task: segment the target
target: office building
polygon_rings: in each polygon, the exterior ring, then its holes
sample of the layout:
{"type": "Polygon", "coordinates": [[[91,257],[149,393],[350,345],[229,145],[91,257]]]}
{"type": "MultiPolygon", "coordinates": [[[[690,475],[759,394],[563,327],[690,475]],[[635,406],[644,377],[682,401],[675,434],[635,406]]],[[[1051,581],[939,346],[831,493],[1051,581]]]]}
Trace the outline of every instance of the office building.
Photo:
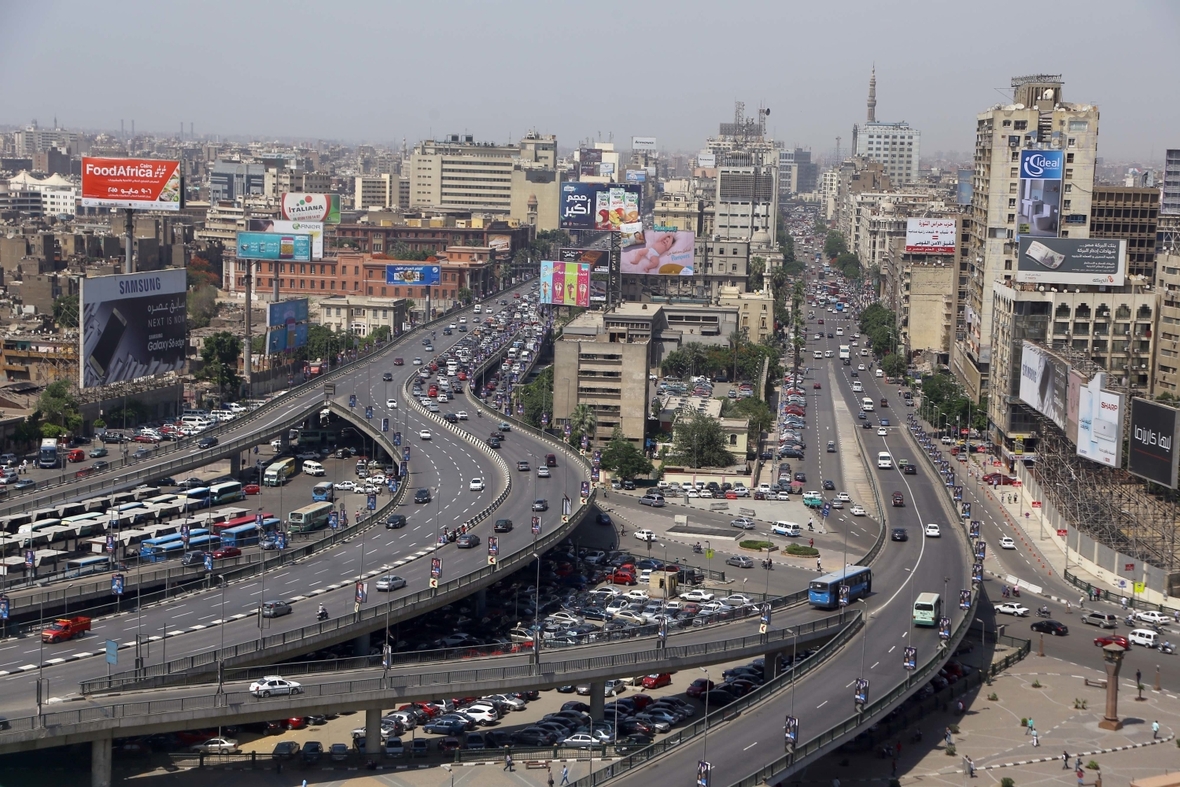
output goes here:
{"type": "Polygon", "coordinates": [[[1180,401],[1180,254],[1162,254],[1157,257],[1156,289],[1159,299],[1156,345],[1156,353],[1153,363],[1153,376],[1150,394],[1154,397],[1167,394],[1180,401]]]}
{"type": "Polygon", "coordinates": [[[210,202],[237,200],[249,195],[264,195],[266,184],[266,168],[264,164],[217,160],[209,170],[210,202]]]}
{"type": "Polygon", "coordinates": [[[1144,277],[1149,284],[1155,281],[1155,263],[1160,197],[1160,189],[1148,187],[1119,187],[1094,185],[1090,211],[1090,238],[1126,239],[1127,243],[1127,275],[1144,277]]]}
{"type": "Polygon", "coordinates": [[[1162,191],[1161,214],[1172,215],[1180,215],[1180,148],[1165,150],[1165,163],[1162,181],[1162,191]]]}
{"type": "Polygon", "coordinates": [[[818,165],[811,161],[811,152],[800,148],[796,148],[792,150],[779,150],[779,191],[782,196],[810,193],[816,190],[818,174],[818,165]]]}
{"type": "Polygon", "coordinates": [[[338,332],[347,331],[359,336],[368,336],[380,327],[387,327],[394,337],[409,329],[412,304],[405,298],[400,299],[347,295],[336,295],[321,300],[311,312],[315,322],[338,332]]]}
{"type": "Polygon", "coordinates": [[[359,176],[355,177],[354,204],[354,209],[358,211],[379,210],[384,210],[396,207],[398,176],[390,174],[359,176]]]}
{"type": "Polygon", "coordinates": [[[42,216],[75,215],[79,193],[77,184],[59,175],[53,175],[43,178],[36,177],[27,172],[22,172],[9,179],[8,189],[12,192],[32,192],[40,195],[42,216]]]}
{"type": "Polygon", "coordinates": [[[866,123],[853,126],[853,151],[856,156],[864,157],[882,164],[885,173],[893,183],[901,185],[914,183],[918,181],[921,133],[904,122],[881,122],[876,120],[876,81],[874,68],[870,81],[866,123]]]}

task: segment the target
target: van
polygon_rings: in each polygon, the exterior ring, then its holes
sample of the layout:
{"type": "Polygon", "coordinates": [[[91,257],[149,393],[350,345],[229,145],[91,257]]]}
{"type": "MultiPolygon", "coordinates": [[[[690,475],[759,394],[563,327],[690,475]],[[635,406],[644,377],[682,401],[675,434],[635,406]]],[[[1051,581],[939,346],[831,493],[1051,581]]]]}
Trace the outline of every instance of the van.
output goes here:
{"type": "Polygon", "coordinates": [[[319,461],[307,460],[302,463],[302,472],[311,476],[325,476],[325,469],[319,461]]]}
{"type": "Polygon", "coordinates": [[[887,452],[879,452],[877,456],[877,467],[880,469],[892,469],[893,463],[891,455],[887,452]]]}
{"type": "Polygon", "coordinates": [[[204,409],[186,409],[182,411],[182,422],[186,417],[190,416],[207,419],[211,416],[209,411],[204,409]]]}
{"type": "Polygon", "coordinates": [[[879,368],[878,367],[875,371],[875,377],[877,378],[881,378],[885,375],[883,375],[883,370],[879,368]]]}
{"type": "Polygon", "coordinates": [[[1082,621],[1084,623],[1097,626],[1100,628],[1113,629],[1117,627],[1119,621],[1116,615],[1097,612],[1091,612],[1083,616],[1082,621]]]}
{"type": "Polygon", "coordinates": [[[801,535],[801,528],[799,524],[786,521],[777,521],[772,524],[772,534],[781,535],[791,537],[797,537],[801,535]]]}
{"type": "Polygon", "coordinates": [[[481,305],[477,304],[474,306],[473,313],[476,314],[480,314],[482,313],[482,309],[481,305]]]}
{"type": "Polygon", "coordinates": [[[1133,629],[1128,633],[1127,638],[1130,643],[1146,647],[1153,648],[1159,643],[1159,633],[1148,629],[1133,629]]]}
{"type": "Polygon", "coordinates": [[[873,399],[868,397],[862,398],[862,410],[865,412],[873,412],[875,407],[873,399]]]}

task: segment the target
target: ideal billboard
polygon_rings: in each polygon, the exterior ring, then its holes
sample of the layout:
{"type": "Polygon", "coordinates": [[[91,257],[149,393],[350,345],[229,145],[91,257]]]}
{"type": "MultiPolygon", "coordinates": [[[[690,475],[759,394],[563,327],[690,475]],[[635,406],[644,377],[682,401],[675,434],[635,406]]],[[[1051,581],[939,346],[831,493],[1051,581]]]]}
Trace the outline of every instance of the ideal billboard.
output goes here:
{"type": "Polygon", "coordinates": [[[954,254],[957,243],[956,221],[952,219],[920,218],[908,218],[906,228],[905,252],[923,254],[954,254]]]}
{"type": "Polygon", "coordinates": [[[1127,471],[1144,479],[1173,489],[1177,489],[1178,477],[1178,460],[1180,456],[1176,451],[1176,441],[1180,434],[1180,410],[1145,399],[1132,398],[1130,408],[1130,434],[1127,471]]]}
{"type": "Polygon", "coordinates": [[[308,302],[307,298],[301,298],[268,304],[268,326],[272,327],[292,325],[298,323],[308,323],[309,315],[308,302]]]}
{"type": "Polygon", "coordinates": [[[324,224],[320,222],[293,221],[252,218],[247,221],[247,230],[253,232],[267,232],[285,234],[303,234],[310,235],[311,241],[311,261],[323,260],[323,240],[324,224]]]}
{"type": "Polygon", "coordinates": [[[591,266],[586,263],[569,263],[553,261],[540,261],[540,304],[575,306],[586,308],[590,307],[590,286],[591,266]]]}
{"type": "Polygon", "coordinates": [[[639,222],[641,204],[640,197],[643,186],[639,184],[606,184],[567,182],[561,184],[559,204],[559,224],[562,229],[596,229],[610,231],[619,231],[622,224],[639,222]]]}
{"type": "Polygon", "coordinates": [[[1064,152],[1059,150],[1021,150],[1019,172],[1019,192],[1017,200],[1017,236],[1026,236],[1055,238],[1059,236],[1064,152]]]}
{"type": "Polygon", "coordinates": [[[559,262],[566,263],[585,263],[590,265],[590,290],[589,301],[591,305],[606,304],[610,280],[610,255],[606,250],[596,249],[560,248],[559,253],[559,262]]]}
{"type": "Polygon", "coordinates": [[[86,278],[81,279],[81,356],[86,361],[80,365],[80,388],[90,388],[184,369],[186,343],[186,273],[182,268],[157,271],[86,278]]]}
{"type": "Polygon", "coordinates": [[[1076,436],[1077,454],[1100,464],[1116,468],[1121,466],[1122,426],[1124,412],[1124,397],[1120,394],[1103,390],[1106,374],[1097,374],[1088,384],[1080,389],[1077,423],[1078,431],[1076,436]]]}
{"type": "Polygon", "coordinates": [[[1111,239],[1041,238],[1022,236],[1019,242],[1019,252],[1015,277],[1017,282],[1040,284],[1079,284],[1109,286],[1123,286],[1125,281],[1127,252],[1127,240],[1111,239]]]}
{"type": "Polygon", "coordinates": [[[441,265],[386,265],[386,285],[434,286],[441,282],[441,265]]]}
{"type": "Polygon", "coordinates": [[[305,323],[273,328],[267,331],[267,354],[272,355],[294,350],[307,345],[309,326],[305,323]]]}
{"type": "Polygon", "coordinates": [[[1023,343],[1019,392],[1019,399],[1051,420],[1061,429],[1065,430],[1067,421],[1069,365],[1042,349],[1028,342],[1023,343]]]}
{"type": "Polygon", "coordinates": [[[259,260],[307,262],[311,260],[311,236],[306,234],[260,232],[238,232],[236,242],[237,258],[259,260]]]}
{"type": "Polygon", "coordinates": [[[579,152],[579,174],[583,175],[598,176],[600,164],[602,163],[602,150],[594,148],[581,148],[579,152]]]}
{"type": "Polygon", "coordinates": [[[319,222],[329,224],[340,224],[340,195],[297,192],[295,193],[281,193],[280,208],[282,218],[286,220],[297,221],[319,222]]]}
{"type": "Polygon", "coordinates": [[[83,206],[151,210],[180,211],[182,190],[179,162],[174,160],[82,157],[82,172],[81,199],[83,206]]]}
{"type": "Polygon", "coordinates": [[[694,275],[695,234],[691,232],[658,226],[643,233],[642,242],[623,248],[621,255],[621,270],[623,274],[690,276],[694,275]]]}
{"type": "Polygon", "coordinates": [[[656,150],[658,140],[654,137],[632,136],[632,150],[652,151],[656,150]]]}

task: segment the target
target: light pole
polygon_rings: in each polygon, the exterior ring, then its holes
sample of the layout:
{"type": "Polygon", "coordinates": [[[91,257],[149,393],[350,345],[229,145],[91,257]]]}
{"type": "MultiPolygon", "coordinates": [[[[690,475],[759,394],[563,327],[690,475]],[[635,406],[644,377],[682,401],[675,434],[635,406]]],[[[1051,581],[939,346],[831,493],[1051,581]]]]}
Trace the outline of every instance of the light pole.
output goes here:
{"type": "MultiPolygon", "coordinates": [[[[702,761],[707,761],[707,739],[709,728],[709,695],[711,692],[711,682],[709,676],[709,669],[704,667],[699,668],[705,675],[706,682],[705,687],[704,717],[703,719],[704,723],[703,742],[702,761]]],[[[617,702],[616,704],[616,714],[617,712],[617,702]]]]}

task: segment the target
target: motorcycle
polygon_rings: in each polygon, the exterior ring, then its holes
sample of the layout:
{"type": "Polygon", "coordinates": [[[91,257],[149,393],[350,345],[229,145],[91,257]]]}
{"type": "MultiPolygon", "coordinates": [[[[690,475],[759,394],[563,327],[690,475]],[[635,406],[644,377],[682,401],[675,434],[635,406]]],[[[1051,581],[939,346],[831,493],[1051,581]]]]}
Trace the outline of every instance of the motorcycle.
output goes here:
{"type": "Polygon", "coordinates": [[[1050,613],[1047,607],[1042,607],[1036,611],[1036,615],[1039,617],[1046,618],[1050,618],[1050,613]]]}
{"type": "Polygon", "coordinates": [[[773,570],[773,562],[769,559],[765,559],[767,560],[762,561],[762,568],[769,570],[773,570]]]}
{"type": "Polygon", "coordinates": [[[328,619],[329,615],[326,609],[320,609],[317,613],[317,621],[324,621],[328,619]]]}
{"type": "Polygon", "coordinates": [[[703,550],[700,544],[693,544],[692,550],[694,554],[702,554],[703,550]]]}
{"type": "Polygon", "coordinates": [[[1175,654],[1175,646],[1169,642],[1164,642],[1158,646],[1157,650],[1161,653],[1171,655],[1175,654]]]}
{"type": "Polygon", "coordinates": [[[1012,591],[1011,589],[1012,596],[1016,598],[1020,598],[1020,590],[1018,586],[1013,586],[1012,591]]]}

